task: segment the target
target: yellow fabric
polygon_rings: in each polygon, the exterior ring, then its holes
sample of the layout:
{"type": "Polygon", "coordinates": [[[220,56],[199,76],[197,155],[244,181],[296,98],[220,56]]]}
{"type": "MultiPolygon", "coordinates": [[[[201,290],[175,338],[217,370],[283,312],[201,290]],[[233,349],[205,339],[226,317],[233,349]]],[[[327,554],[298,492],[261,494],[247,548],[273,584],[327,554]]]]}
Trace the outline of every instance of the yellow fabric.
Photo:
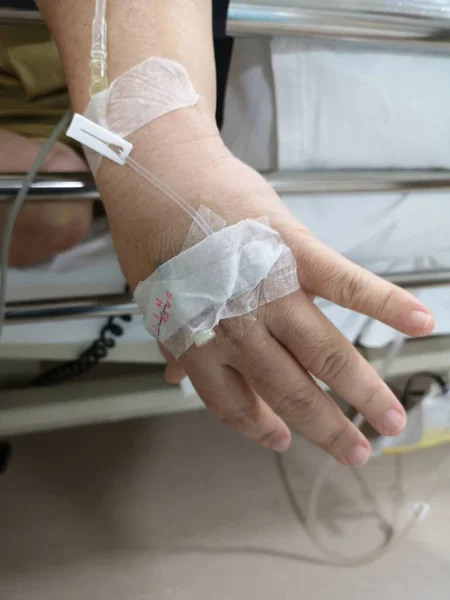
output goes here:
{"type": "Polygon", "coordinates": [[[61,62],[53,43],[49,41],[45,43],[24,45],[10,48],[6,51],[8,55],[10,63],[14,70],[14,74],[20,82],[25,94],[26,99],[31,101],[40,97],[64,90],[66,86],[65,78],[61,62]]]}
{"type": "Polygon", "coordinates": [[[14,23],[0,24],[0,48],[5,48],[12,47],[24,44],[32,44],[42,42],[46,42],[50,40],[50,36],[47,28],[45,24],[41,22],[24,22],[19,24],[14,23]]]}
{"type": "MultiPolygon", "coordinates": [[[[69,106],[69,101],[63,69],[59,56],[47,30],[42,24],[27,24],[0,26],[0,129],[5,129],[30,138],[46,138],[69,106]]],[[[75,146],[74,142],[63,136],[61,141],[75,146]]]]}

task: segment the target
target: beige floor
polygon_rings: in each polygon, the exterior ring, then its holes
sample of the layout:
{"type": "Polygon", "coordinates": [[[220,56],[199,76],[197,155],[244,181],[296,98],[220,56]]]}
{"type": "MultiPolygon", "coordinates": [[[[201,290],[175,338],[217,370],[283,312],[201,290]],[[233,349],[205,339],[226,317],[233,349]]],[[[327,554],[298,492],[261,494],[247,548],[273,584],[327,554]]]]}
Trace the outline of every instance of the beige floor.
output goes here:
{"type": "MultiPolygon", "coordinates": [[[[272,456],[230,433],[205,412],[25,437],[15,440],[13,462],[8,474],[0,478],[0,600],[254,600],[324,600],[329,598],[443,600],[450,599],[450,476],[442,479],[430,515],[417,526],[407,540],[386,557],[368,567],[352,569],[324,565],[292,511],[281,485],[272,456]]],[[[309,489],[319,456],[299,441],[287,459],[288,470],[300,495],[309,489]]],[[[443,450],[408,460],[409,480],[416,494],[431,484],[430,474],[436,471],[431,466],[443,450]],[[414,474],[414,465],[425,475],[424,481],[414,474]]],[[[388,489],[393,463],[374,463],[373,477],[388,489]]],[[[327,496],[334,509],[344,500],[342,495],[327,496]]],[[[359,535],[365,538],[367,523],[358,526],[359,535]]],[[[351,511],[347,510],[348,530],[352,530],[351,511]]],[[[348,474],[336,477],[343,482],[348,474]]]]}

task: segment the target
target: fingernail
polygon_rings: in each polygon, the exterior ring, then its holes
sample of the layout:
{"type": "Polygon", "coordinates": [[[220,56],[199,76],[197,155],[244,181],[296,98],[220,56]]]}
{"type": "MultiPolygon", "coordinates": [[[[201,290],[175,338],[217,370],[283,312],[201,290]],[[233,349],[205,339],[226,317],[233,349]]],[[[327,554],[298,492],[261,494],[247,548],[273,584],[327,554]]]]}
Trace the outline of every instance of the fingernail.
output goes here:
{"type": "Polygon", "coordinates": [[[400,432],[404,428],[406,421],[405,415],[394,409],[388,410],[383,419],[383,430],[388,434],[394,435],[400,432]]]}
{"type": "Polygon", "coordinates": [[[361,444],[357,444],[350,449],[347,453],[345,457],[345,462],[349,465],[356,466],[360,466],[366,463],[370,457],[370,448],[365,446],[361,444]]]}
{"type": "Polygon", "coordinates": [[[272,443],[270,447],[272,451],[280,453],[283,453],[287,451],[290,445],[290,438],[288,438],[284,437],[284,438],[279,439],[272,443]]]}
{"type": "Polygon", "coordinates": [[[433,323],[433,317],[428,313],[418,310],[414,310],[409,316],[409,321],[411,325],[415,328],[419,329],[425,334],[431,332],[433,323]]]}

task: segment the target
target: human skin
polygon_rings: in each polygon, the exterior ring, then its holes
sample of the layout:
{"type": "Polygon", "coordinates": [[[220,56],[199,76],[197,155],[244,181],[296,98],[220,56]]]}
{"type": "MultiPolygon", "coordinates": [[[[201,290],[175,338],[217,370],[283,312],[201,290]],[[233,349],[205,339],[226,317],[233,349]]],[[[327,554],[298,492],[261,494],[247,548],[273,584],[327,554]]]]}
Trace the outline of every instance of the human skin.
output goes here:
{"type": "MultiPolygon", "coordinates": [[[[110,0],[108,7],[108,61],[111,80],[148,57],[157,55],[183,63],[203,100],[195,107],[177,110],[160,118],[130,135],[134,158],[195,206],[206,205],[230,224],[265,215],[296,256],[301,291],[267,305],[255,324],[240,338],[228,335],[229,323],[218,324],[216,341],[202,348],[193,347],[183,354],[178,365],[170,358],[169,373],[177,380],[186,371],[202,400],[220,419],[250,439],[274,451],[286,451],[291,441],[290,428],[300,431],[345,465],[360,465],[368,459],[371,450],[367,440],[312,378],[320,379],[355,408],[383,435],[395,435],[405,426],[405,411],[389,388],[346,339],[313,304],[312,296],[320,296],[379,320],[413,337],[431,333],[435,322],[429,312],[415,297],[349,262],[319,242],[288,209],[260,175],[234,157],[223,144],[214,120],[215,94],[211,23],[211,4],[209,0],[128,0],[110,0]]],[[[103,160],[96,180],[107,212],[115,247],[123,270],[132,288],[182,248],[190,223],[181,210],[132,171],[103,160]]],[[[94,0],[38,0],[61,54],[75,111],[83,112],[88,103],[90,30],[94,9],[94,0]]]]}
{"type": "MultiPolygon", "coordinates": [[[[49,260],[54,256],[75,246],[86,238],[91,227],[93,208],[91,201],[76,201],[64,202],[25,202],[16,220],[9,250],[8,263],[11,267],[29,267],[49,260]]],[[[0,153],[0,173],[24,173],[28,172],[40,150],[42,145],[39,141],[31,140],[12,132],[0,129],[0,147],[6,151],[0,153]]],[[[61,172],[66,173],[88,171],[87,164],[72,149],[58,142],[50,151],[40,171],[52,173],[61,172]]],[[[0,236],[9,214],[10,205],[6,203],[0,203],[0,236]]]]}

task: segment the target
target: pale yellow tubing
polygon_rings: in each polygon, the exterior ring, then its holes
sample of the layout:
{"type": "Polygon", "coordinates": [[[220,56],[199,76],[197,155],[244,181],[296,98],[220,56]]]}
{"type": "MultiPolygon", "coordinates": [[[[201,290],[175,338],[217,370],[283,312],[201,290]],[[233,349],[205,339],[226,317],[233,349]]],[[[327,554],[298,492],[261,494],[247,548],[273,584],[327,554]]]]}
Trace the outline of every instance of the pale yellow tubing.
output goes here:
{"type": "Polygon", "coordinates": [[[107,89],[109,85],[107,67],[107,25],[106,16],[107,0],[96,0],[96,4],[95,13],[92,25],[92,43],[90,57],[90,70],[91,74],[90,89],[90,93],[91,97],[107,89]]]}

